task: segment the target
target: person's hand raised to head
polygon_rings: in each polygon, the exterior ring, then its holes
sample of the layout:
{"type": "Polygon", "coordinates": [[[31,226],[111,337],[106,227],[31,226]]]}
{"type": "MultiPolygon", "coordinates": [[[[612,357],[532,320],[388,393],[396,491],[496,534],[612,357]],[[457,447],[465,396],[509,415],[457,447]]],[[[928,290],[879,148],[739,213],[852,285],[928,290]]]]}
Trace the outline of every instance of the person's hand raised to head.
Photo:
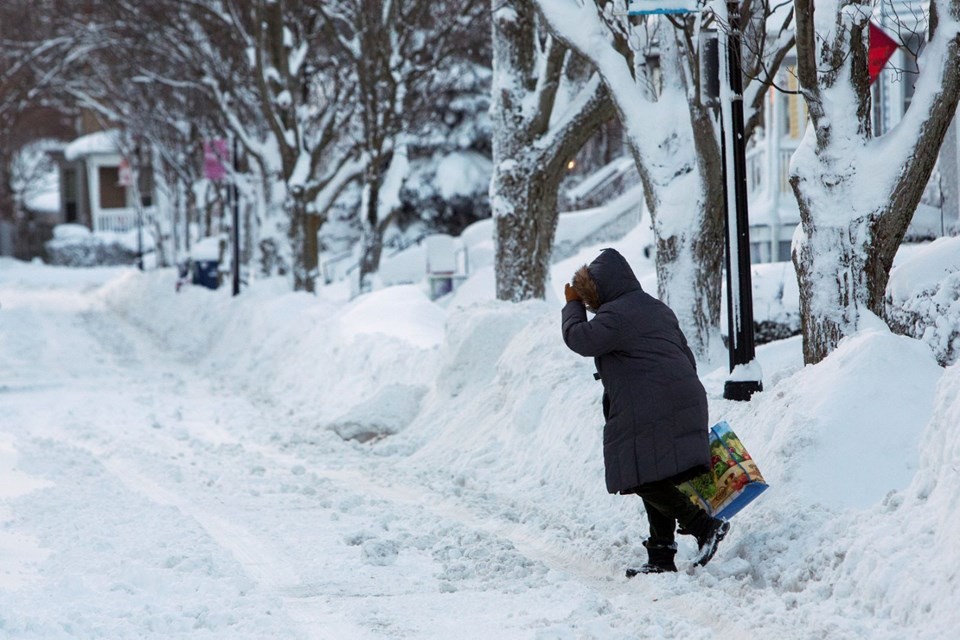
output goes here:
{"type": "Polygon", "coordinates": [[[581,299],[574,288],[568,283],[566,283],[564,291],[566,302],[576,301],[580,301],[581,299]]]}

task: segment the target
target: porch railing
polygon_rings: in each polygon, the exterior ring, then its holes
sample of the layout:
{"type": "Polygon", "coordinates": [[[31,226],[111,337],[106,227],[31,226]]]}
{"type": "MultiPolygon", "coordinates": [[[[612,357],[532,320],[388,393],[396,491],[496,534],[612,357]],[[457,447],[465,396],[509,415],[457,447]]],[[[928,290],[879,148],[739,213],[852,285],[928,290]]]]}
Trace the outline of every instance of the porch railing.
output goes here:
{"type": "MultiPolygon", "coordinates": [[[[94,231],[104,231],[121,233],[136,229],[138,217],[137,209],[132,208],[124,208],[98,212],[94,217],[93,222],[94,231]]],[[[152,224],[154,211],[153,207],[148,207],[143,210],[143,224],[145,227],[152,224]]]]}
{"type": "MultiPolygon", "coordinates": [[[[761,144],[748,150],[746,154],[746,165],[748,194],[752,196],[763,192],[769,179],[768,173],[770,169],[767,157],[767,149],[761,144]]],[[[793,193],[789,181],[789,165],[791,157],[796,149],[796,143],[789,144],[785,143],[777,151],[779,158],[778,166],[779,170],[775,183],[781,193],[793,193]]]]}

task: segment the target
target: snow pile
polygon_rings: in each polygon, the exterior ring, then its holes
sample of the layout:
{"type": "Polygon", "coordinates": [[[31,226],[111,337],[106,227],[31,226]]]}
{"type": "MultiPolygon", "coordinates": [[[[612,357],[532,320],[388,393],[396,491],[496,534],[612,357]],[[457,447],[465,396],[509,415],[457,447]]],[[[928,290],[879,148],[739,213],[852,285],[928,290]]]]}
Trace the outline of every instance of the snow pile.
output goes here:
{"type": "Polygon", "coordinates": [[[766,478],[777,487],[791,486],[792,499],[802,498],[803,503],[824,505],[833,508],[866,508],[881,501],[889,492],[906,488],[917,469],[920,437],[933,409],[935,386],[943,372],[923,343],[891,333],[875,318],[873,326],[842,342],[826,360],[814,366],[807,366],[742,406],[725,403],[735,417],[730,423],[742,425],[743,434],[756,458],[770,461],[762,466],[766,478]]]}
{"type": "MultiPolygon", "coordinates": [[[[0,558],[10,558],[13,562],[3,562],[4,570],[0,575],[0,589],[16,588],[34,579],[30,566],[42,561],[50,552],[39,547],[34,539],[15,532],[0,531],[0,558]]],[[[0,521],[6,522],[10,519],[11,513],[4,503],[13,498],[25,495],[49,485],[49,482],[29,476],[18,469],[17,463],[19,456],[10,438],[0,433],[0,502],[0,521]]]]}
{"type": "MultiPolygon", "coordinates": [[[[790,337],[801,332],[801,323],[799,305],[799,287],[793,262],[757,263],[751,267],[751,276],[754,304],[753,309],[756,344],[761,344],[790,337]]],[[[727,316],[725,310],[721,314],[721,330],[726,336],[727,330],[727,316]]],[[[726,283],[724,278],[723,299],[726,300],[726,283]]]]}
{"type": "Polygon", "coordinates": [[[167,270],[144,274],[130,273],[104,288],[102,295],[109,307],[154,337],[160,344],[217,373],[230,376],[256,397],[288,400],[302,416],[302,422],[336,429],[346,438],[366,439],[395,431],[411,419],[417,404],[397,397],[400,390],[412,391],[415,396],[434,380],[445,312],[430,302],[417,286],[390,287],[347,303],[337,299],[317,299],[291,292],[283,279],[259,281],[235,299],[225,290],[212,291],[198,286],[185,287],[176,295],[167,270]],[[386,404],[376,409],[369,400],[378,394],[386,404]]]}
{"type": "Polygon", "coordinates": [[[886,298],[887,312],[891,323],[899,332],[918,338],[930,345],[940,363],[946,365],[956,362],[960,356],[960,237],[939,239],[914,251],[892,270],[886,298]]]}
{"type": "Polygon", "coordinates": [[[856,527],[858,538],[842,556],[838,556],[839,563],[830,576],[835,582],[834,592],[851,598],[857,605],[915,631],[917,637],[946,638],[956,634],[958,616],[956,609],[960,572],[960,462],[960,366],[954,365],[945,371],[936,390],[933,415],[923,434],[920,449],[919,469],[907,490],[893,494],[855,520],[852,514],[844,517],[839,524],[856,527]]]}

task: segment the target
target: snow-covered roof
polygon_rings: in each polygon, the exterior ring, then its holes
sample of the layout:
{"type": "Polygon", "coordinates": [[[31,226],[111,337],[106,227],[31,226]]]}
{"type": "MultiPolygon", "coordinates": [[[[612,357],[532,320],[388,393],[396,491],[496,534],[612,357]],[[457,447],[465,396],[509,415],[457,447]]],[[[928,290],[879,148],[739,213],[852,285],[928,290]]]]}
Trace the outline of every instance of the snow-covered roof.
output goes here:
{"type": "Polygon", "coordinates": [[[50,214],[60,212],[60,195],[59,191],[43,191],[27,198],[26,203],[27,208],[34,212],[50,214]]]}
{"type": "Polygon", "coordinates": [[[119,134],[118,130],[113,129],[105,131],[97,132],[79,137],[66,146],[64,153],[65,159],[71,162],[91,155],[102,154],[114,154],[119,152],[118,140],[119,134]]]}

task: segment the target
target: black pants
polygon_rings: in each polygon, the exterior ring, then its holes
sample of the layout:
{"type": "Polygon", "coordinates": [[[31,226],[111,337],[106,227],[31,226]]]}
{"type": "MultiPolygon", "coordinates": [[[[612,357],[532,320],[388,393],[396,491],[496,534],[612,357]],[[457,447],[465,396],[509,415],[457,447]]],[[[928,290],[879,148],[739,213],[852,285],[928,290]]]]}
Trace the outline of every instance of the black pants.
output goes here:
{"type": "Polygon", "coordinates": [[[639,485],[634,492],[642,498],[648,517],[651,543],[668,545],[674,542],[677,521],[687,530],[693,530],[705,519],[709,519],[708,514],[696,505],[671,482],[668,479],[639,485]]]}

